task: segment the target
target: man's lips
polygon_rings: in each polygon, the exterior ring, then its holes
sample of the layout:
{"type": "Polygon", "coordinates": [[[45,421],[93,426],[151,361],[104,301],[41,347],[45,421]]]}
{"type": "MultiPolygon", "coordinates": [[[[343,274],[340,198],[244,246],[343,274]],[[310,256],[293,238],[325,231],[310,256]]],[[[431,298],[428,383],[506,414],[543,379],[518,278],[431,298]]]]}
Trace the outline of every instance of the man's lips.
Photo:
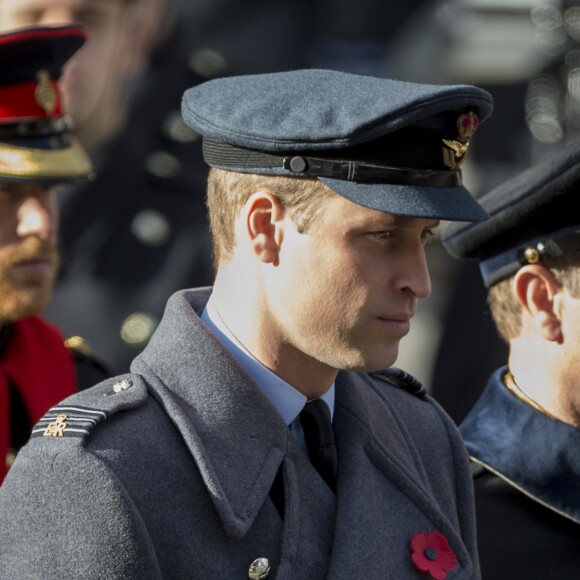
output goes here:
{"type": "Polygon", "coordinates": [[[53,268],[54,262],[51,258],[47,257],[36,257],[34,258],[29,258],[24,260],[20,260],[12,264],[11,268],[20,271],[41,271],[50,270],[53,268]]]}
{"type": "Polygon", "coordinates": [[[395,334],[399,334],[402,336],[406,335],[410,330],[410,320],[412,316],[411,314],[406,314],[404,315],[400,315],[382,316],[378,317],[379,324],[384,328],[389,331],[395,334]]]}

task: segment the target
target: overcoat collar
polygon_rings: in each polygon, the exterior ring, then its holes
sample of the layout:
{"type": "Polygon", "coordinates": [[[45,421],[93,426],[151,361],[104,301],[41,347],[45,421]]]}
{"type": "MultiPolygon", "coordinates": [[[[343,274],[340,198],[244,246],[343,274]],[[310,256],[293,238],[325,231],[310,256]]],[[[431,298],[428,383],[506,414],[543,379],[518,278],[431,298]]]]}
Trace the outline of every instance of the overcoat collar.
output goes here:
{"type": "Polygon", "coordinates": [[[215,507],[221,518],[228,533],[234,537],[242,537],[247,532],[268,495],[274,479],[288,448],[290,432],[279,414],[231,356],[224,356],[224,348],[199,318],[211,291],[210,287],[202,290],[178,292],[169,299],[163,319],[143,353],[134,360],[130,370],[150,377],[156,374],[158,381],[149,379],[152,394],[164,408],[179,430],[186,444],[199,467],[215,507]]]}
{"type": "Polygon", "coordinates": [[[502,379],[508,368],[503,366],[492,375],[480,399],[461,425],[460,429],[471,457],[535,500],[575,522],[580,523],[580,495],[578,491],[580,483],[580,430],[546,416],[519,399],[504,386],[502,379]]]}

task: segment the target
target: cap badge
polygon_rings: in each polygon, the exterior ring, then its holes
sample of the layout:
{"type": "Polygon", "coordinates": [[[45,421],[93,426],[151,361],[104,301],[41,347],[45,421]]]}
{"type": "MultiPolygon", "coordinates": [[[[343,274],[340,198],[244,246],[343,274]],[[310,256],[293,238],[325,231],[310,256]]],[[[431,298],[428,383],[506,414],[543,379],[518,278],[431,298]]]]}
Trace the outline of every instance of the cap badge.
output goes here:
{"type": "Polygon", "coordinates": [[[56,108],[57,102],[57,93],[51,81],[49,73],[45,69],[37,72],[36,78],[38,83],[34,94],[36,103],[49,115],[53,114],[56,108]]]}
{"type": "Polygon", "coordinates": [[[443,139],[443,160],[445,165],[451,169],[458,169],[463,161],[468,149],[471,138],[479,126],[479,118],[475,113],[471,112],[460,116],[457,122],[457,126],[459,134],[458,138],[454,140],[449,140],[443,139]]]}
{"type": "Polygon", "coordinates": [[[43,434],[46,437],[61,437],[64,435],[64,431],[67,427],[67,414],[59,414],[54,422],[49,423],[43,434]]]}

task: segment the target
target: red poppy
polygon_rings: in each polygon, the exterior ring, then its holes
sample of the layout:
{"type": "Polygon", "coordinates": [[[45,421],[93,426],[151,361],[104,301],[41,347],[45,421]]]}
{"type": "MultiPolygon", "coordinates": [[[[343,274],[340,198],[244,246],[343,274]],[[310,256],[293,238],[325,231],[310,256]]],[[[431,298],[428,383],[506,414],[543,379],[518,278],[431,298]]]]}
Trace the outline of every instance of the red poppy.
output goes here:
{"type": "Polygon", "coordinates": [[[449,545],[445,536],[436,531],[423,534],[418,534],[413,537],[410,543],[412,554],[411,558],[413,564],[418,571],[422,573],[428,572],[432,577],[438,580],[442,580],[446,578],[448,572],[454,570],[457,565],[457,557],[449,545]]]}

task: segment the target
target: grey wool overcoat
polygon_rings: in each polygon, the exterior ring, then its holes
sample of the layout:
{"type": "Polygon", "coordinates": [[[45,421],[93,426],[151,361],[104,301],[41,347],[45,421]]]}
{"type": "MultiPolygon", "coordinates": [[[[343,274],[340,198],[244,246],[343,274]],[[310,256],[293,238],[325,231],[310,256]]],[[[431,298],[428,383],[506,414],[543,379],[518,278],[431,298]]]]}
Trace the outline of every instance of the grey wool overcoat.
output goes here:
{"type": "Polygon", "coordinates": [[[335,426],[339,461],[336,496],[325,484],[296,443],[279,414],[198,318],[211,289],[179,291],[169,300],[163,320],[145,351],[134,360],[130,373],[106,381],[69,398],[50,410],[34,429],[32,438],[19,454],[0,491],[0,578],[14,580],[151,580],[228,579],[260,577],[259,571],[250,576],[250,567],[269,569],[267,577],[279,580],[364,579],[431,579],[430,572],[420,573],[412,563],[410,543],[415,536],[435,532],[444,535],[458,563],[445,577],[450,580],[479,578],[472,487],[467,455],[456,427],[432,399],[362,373],[340,372],[336,382],[335,426]],[[285,509],[279,513],[272,500],[271,491],[280,469],[285,509]]]}

